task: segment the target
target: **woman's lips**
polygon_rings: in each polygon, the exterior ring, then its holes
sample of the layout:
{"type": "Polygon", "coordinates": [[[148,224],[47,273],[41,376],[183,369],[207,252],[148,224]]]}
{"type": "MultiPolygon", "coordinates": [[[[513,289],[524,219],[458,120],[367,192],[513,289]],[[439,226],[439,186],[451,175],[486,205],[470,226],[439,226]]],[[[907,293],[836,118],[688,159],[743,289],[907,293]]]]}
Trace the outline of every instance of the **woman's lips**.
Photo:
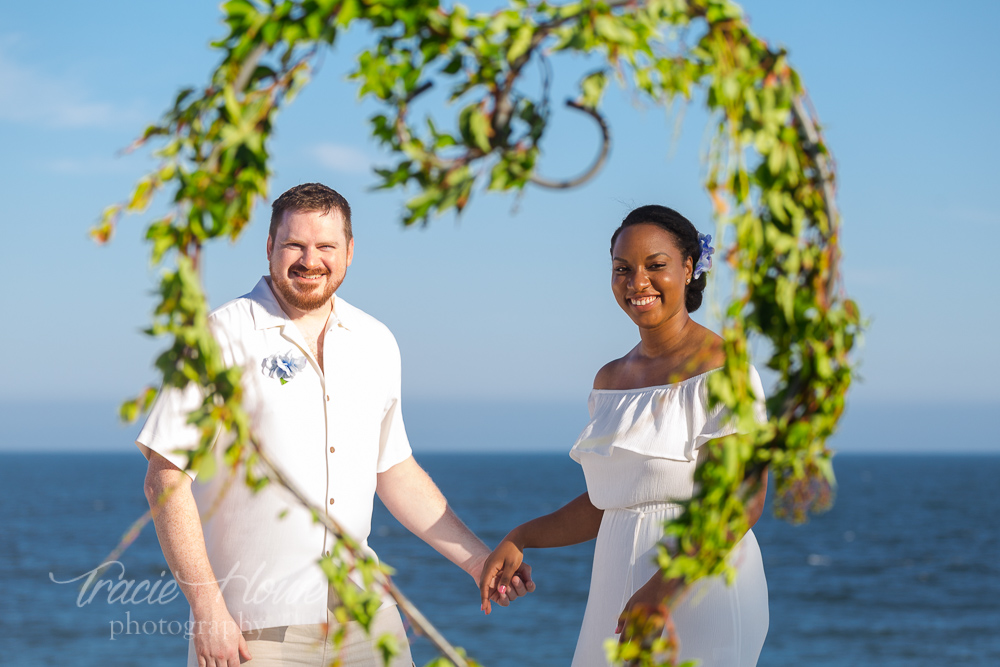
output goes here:
{"type": "Polygon", "coordinates": [[[647,295],[645,296],[637,296],[628,298],[629,303],[635,307],[640,308],[651,305],[659,298],[658,295],[647,295]]]}

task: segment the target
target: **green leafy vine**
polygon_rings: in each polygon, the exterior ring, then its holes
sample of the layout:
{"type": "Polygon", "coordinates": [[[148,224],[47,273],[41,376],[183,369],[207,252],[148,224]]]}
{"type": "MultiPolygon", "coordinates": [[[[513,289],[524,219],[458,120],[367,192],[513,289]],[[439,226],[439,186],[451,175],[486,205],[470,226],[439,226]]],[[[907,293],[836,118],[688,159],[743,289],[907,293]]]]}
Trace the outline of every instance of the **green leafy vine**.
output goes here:
{"type": "MultiPolygon", "coordinates": [[[[346,30],[361,24],[371,32],[373,45],[359,56],[351,73],[361,96],[376,100],[383,110],[371,118],[372,135],[395,156],[393,164],[376,170],[379,188],[416,191],[406,202],[403,223],[429,222],[434,215],[461,210],[481,191],[521,191],[530,184],[553,188],[575,187],[597,174],[603,165],[612,139],[601,105],[611,79],[651,104],[666,105],[702,90],[715,127],[706,183],[738,287],[724,317],[725,369],[710,376],[711,401],[728,406],[746,434],[725,438],[697,472],[699,490],[679,519],[665,527],[679,548],[659,553],[663,575],[691,580],[728,571],[724,557],[747,526],[745,504],[769,469],[778,491],[777,514],[796,522],[830,505],[834,479],[826,442],[838,423],[853,372],[849,355],[861,327],[858,307],[843,294],[839,279],[839,220],[834,202],[834,167],[799,78],[783,51],[752,34],[739,6],[727,0],[585,0],[560,4],[521,0],[493,13],[472,13],[460,3],[447,7],[435,0],[231,0],[222,5],[229,34],[212,45],[224,56],[205,87],[183,89],[162,119],[147,129],[134,147],[157,143],[158,168],[142,178],[126,201],[107,208],[92,234],[100,243],[111,239],[121,213],[142,212],[160,190],[173,197],[168,213],[147,225],[153,263],[165,266],[150,334],[172,341],[156,362],[165,387],[199,385],[207,398],[191,419],[202,431],[202,446],[190,454],[189,467],[206,476],[215,472],[211,444],[220,428],[233,434],[224,461],[234,471],[242,462],[248,484],[288,483],[255,446],[241,399],[240,369],[226,368],[207,326],[207,309],[198,271],[202,251],[211,239],[240,237],[255,204],[268,196],[270,139],[279,111],[308,83],[319,57],[346,30]],[[549,86],[537,92],[523,90],[526,65],[573,53],[597,56],[602,64],[580,80],[578,97],[567,104],[595,121],[602,141],[596,160],[578,177],[560,182],[539,174],[540,143],[551,119],[549,86]],[[767,365],[779,378],[767,402],[769,421],[762,427],[753,420],[747,339],[757,336],[771,344],[767,365]],[[454,114],[454,128],[412,120],[412,106],[433,86],[447,89],[454,114]]],[[[427,633],[444,654],[440,664],[473,664],[444,640],[321,508],[313,512],[340,540],[338,551],[321,564],[334,586],[355,568],[374,586],[390,590],[421,632],[427,633]]],[[[634,664],[671,664],[670,638],[615,646],[616,657],[634,664]]],[[[344,615],[367,620],[375,591],[353,596],[345,593],[344,615]]],[[[122,418],[133,419],[149,407],[157,392],[149,387],[122,407],[122,418]]]]}

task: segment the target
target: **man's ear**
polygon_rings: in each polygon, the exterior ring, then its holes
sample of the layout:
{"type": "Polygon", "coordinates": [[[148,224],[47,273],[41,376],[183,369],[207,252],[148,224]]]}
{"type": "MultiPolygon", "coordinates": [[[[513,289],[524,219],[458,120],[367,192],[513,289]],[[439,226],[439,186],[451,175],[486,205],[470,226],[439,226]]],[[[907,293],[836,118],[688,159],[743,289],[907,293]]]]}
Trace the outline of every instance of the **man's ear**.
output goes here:
{"type": "Polygon", "coordinates": [[[347,254],[347,258],[346,265],[349,267],[352,263],[354,251],[354,240],[352,236],[348,243],[347,254]]]}
{"type": "Polygon", "coordinates": [[[268,261],[270,261],[273,249],[274,241],[273,237],[270,235],[268,235],[266,243],[266,256],[268,261]]]}

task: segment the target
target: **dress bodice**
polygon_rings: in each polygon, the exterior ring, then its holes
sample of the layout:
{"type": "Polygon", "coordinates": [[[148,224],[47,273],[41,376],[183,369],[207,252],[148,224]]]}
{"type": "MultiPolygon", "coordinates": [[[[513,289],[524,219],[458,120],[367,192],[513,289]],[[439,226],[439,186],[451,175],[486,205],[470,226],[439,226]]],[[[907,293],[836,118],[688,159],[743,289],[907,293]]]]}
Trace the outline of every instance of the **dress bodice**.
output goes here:
{"type": "MultiPolygon", "coordinates": [[[[630,507],[643,503],[684,500],[691,497],[698,449],[707,441],[738,432],[738,427],[723,405],[708,408],[708,379],[717,369],[673,384],[623,390],[592,390],[589,401],[590,420],[571,450],[569,455],[583,466],[591,501],[597,508],[630,507]]],[[[763,401],[764,392],[759,375],[752,366],[750,376],[751,385],[758,399],[755,403],[755,415],[761,422],[766,419],[763,401]]]]}

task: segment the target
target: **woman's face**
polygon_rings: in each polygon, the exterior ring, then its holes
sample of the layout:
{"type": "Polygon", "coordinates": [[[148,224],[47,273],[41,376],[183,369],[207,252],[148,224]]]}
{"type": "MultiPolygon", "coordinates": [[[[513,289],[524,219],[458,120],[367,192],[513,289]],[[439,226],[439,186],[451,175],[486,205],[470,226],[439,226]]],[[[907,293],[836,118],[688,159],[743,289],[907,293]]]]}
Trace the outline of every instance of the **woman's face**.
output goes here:
{"type": "Polygon", "coordinates": [[[625,228],[619,235],[612,250],[612,290],[619,305],[639,327],[646,328],[654,327],[681,313],[686,313],[685,300],[686,282],[692,274],[693,267],[691,257],[684,258],[677,246],[673,234],[654,224],[640,223],[625,228]]]}

